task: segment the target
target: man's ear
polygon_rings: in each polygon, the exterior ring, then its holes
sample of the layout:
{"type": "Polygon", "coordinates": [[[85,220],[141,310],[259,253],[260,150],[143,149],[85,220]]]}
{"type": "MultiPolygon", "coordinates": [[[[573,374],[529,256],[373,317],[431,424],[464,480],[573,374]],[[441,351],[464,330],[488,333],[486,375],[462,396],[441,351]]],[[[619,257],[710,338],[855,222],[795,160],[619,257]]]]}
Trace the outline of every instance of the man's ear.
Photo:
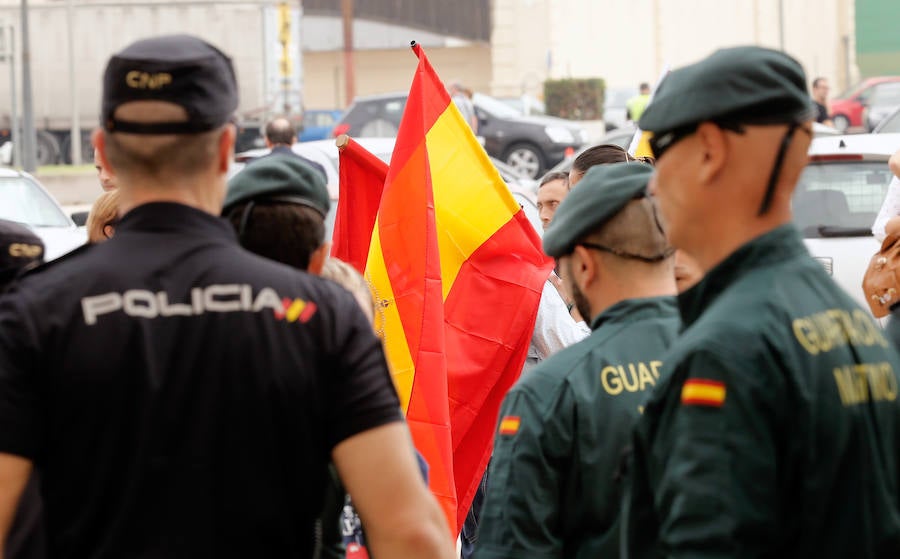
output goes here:
{"type": "Polygon", "coordinates": [[[712,182],[724,168],[729,156],[729,145],[726,139],[724,131],[708,121],[699,125],[696,134],[700,144],[703,158],[700,164],[698,178],[703,185],[712,182]]]}
{"type": "Polygon", "coordinates": [[[595,282],[598,278],[599,270],[591,250],[578,244],[571,255],[572,281],[583,291],[595,282]]]}
{"type": "Polygon", "coordinates": [[[307,270],[310,274],[317,275],[321,275],[322,270],[330,252],[331,244],[330,242],[325,242],[311,254],[309,265],[307,270]]]}
{"type": "Polygon", "coordinates": [[[224,127],[219,143],[219,152],[218,171],[224,174],[227,173],[231,162],[234,156],[234,149],[236,137],[236,128],[232,123],[224,127]]]}
{"type": "Polygon", "coordinates": [[[101,164],[104,169],[111,170],[113,174],[116,174],[109,163],[105,150],[105,134],[104,130],[100,128],[96,128],[92,133],[92,145],[98,154],[101,164]]]}

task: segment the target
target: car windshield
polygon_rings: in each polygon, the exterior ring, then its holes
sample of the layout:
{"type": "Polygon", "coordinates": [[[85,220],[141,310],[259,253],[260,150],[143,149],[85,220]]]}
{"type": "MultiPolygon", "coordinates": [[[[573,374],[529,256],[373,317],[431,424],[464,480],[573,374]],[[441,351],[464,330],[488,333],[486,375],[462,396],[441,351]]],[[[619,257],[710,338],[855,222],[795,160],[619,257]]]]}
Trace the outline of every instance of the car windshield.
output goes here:
{"type": "Polygon", "coordinates": [[[854,84],[846,90],[841,93],[834,98],[836,99],[848,99],[861,90],[865,82],[861,81],[854,84]]]}
{"type": "Polygon", "coordinates": [[[72,224],[67,217],[46,193],[36,184],[26,177],[19,176],[17,177],[0,177],[0,218],[26,224],[35,227],[68,227],[72,224]]]}
{"type": "Polygon", "coordinates": [[[521,112],[516,110],[502,102],[492,97],[481,94],[475,94],[473,97],[473,103],[478,107],[498,118],[513,118],[521,116],[521,112]]]}
{"type": "Polygon", "coordinates": [[[871,235],[870,229],[879,211],[886,194],[891,175],[885,161],[841,161],[837,162],[811,162],[804,171],[793,196],[793,206],[794,222],[806,238],[865,236],[871,235]]]}
{"type": "Polygon", "coordinates": [[[900,108],[882,121],[877,130],[878,133],[896,133],[900,132],[900,108]]]}
{"type": "Polygon", "coordinates": [[[878,87],[870,97],[869,101],[871,105],[896,105],[900,104],[900,83],[887,83],[878,87]]]}

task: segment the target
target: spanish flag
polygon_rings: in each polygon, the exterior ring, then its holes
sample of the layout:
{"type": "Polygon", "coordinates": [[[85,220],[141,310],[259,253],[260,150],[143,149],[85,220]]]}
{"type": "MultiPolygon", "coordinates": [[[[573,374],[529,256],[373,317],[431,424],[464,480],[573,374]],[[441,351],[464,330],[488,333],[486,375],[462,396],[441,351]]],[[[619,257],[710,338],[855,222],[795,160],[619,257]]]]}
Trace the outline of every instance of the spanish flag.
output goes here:
{"type": "Polygon", "coordinates": [[[683,385],[681,393],[681,401],[683,405],[692,405],[710,407],[720,407],[724,404],[726,397],[726,387],[723,381],[695,378],[687,380],[683,385]]]}
{"type": "Polygon", "coordinates": [[[412,45],[419,62],[400,127],[372,237],[366,272],[379,308],[376,327],[383,332],[386,353],[416,446],[430,464],[430,488],[441,503],[454,536],[458,533],[489,457],[501,400],[521,372],[533,329],[542,286],[554,264],[541,251],[539,238],[450,97],[419,45],[412,45]]]}
{"type": "Polygon", "coordinates": [[[346,135],[339,135],[335,142],[339,150],[339,196],[334,227],[331,256],[338,258],[350,264],[362,274],[365,270],[373,228],[389,166],[346,135]]]}

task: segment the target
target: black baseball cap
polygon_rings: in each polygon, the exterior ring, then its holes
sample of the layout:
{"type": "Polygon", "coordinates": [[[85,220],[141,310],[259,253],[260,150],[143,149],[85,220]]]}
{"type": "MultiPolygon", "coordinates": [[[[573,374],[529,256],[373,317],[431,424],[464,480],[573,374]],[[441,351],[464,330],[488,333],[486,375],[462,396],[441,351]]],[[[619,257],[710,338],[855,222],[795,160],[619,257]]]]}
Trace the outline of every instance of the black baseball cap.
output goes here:
{"type": "Polygon", "coordinates": [[[44,245],[40,238],[25,226],[15,222],[0,219],[0,291],[20,272],[25,269],[35,266],[43,262],[44,254],[44,245]]]}
{"type": "Polygon", "coordinates": [[[230,58],[215,47],[197,37],[186,35],[169,35],[144,39],[131,44],[111,58],[104,73],[101,125],[107,132],[118,132],[134,134],[189,134],[210,131],[229,121],[237,108],[239,100],[235,73],[230,58]],[[131,101],[167,101],[183,107],[188,115],[187,121],[171,122],[135,122],[115,119],[115,111],[121,105],[131,101]]]}

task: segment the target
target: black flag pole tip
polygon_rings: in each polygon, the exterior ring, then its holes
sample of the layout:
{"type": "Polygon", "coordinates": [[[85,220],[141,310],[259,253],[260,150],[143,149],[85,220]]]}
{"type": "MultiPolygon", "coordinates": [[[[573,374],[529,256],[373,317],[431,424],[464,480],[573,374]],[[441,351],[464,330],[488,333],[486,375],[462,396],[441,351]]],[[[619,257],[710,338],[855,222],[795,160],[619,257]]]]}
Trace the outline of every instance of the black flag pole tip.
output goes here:
{"type": "Polygon", "coordinates": [[[415,47],[417,43],[415,42],[417,41],[413,40],[410,42],[410,46],[413,47],[415,47]]]}

